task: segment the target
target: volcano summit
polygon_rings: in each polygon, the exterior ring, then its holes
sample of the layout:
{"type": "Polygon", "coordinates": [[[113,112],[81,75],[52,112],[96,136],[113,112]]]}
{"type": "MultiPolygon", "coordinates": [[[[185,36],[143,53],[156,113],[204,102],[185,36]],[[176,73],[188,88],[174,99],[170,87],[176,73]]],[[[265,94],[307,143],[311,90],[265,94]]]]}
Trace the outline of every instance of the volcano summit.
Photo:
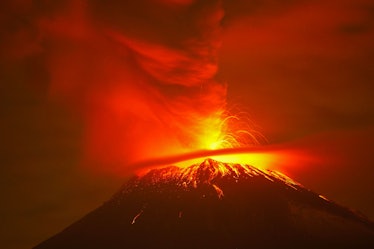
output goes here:
{"type": "Polygon", "coordinates": [[[141,177],[136,177],[127,182],[110,200],[80,220],[53,237],[38,245],[35,249],[83,248],[88,249],[120,248],[143,249],[161,248],[166,249],[199,249],[220,248],[224,249],[261,248],[374,248],[374,224],[366,218],[311,191],[287,177],[275,171],[265,171],[246,165],[222,163],[211,159],[207,159],[201,163],[184,168],[172,166],[153,170],[141,177]]]}

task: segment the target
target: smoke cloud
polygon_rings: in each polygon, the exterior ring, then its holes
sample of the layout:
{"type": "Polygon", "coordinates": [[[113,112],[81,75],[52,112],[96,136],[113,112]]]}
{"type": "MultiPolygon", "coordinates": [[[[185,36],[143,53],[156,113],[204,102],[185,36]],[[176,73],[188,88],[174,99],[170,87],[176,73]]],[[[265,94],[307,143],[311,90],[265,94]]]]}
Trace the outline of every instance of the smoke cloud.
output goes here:
{"type": "Polygon", "coordinates": [[[84,134],[85,160],[114,168],[143,159],[184,152],[194,149],[202,149],[202,138],[214,128],[219,127],[226,103],[226,86],[214,79],[217,72],[217,51],[220,45],[220,22],[224,14],[219,1],[178,1],[168,0],[114,1],[18,1],[6,3],[8,9],[12,8],[17,12],[15,16],[22,17],[20,25],[2,36],[8,38],[2,48],[8,52],[7,58],[13,60],[21,59],[31,56],[41,61],[40,66],[48,78],[48,87],[50,96],[67,105],[84,118],[84,134]]]}

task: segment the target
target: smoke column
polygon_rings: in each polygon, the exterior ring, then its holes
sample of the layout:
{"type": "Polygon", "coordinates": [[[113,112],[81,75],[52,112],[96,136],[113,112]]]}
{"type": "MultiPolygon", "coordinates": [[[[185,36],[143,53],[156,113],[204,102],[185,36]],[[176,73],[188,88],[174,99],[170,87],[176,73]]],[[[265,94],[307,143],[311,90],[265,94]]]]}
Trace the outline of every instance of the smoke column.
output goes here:
{"type": "MultiPolygon", "coordinates": [[[[106,165],[107,169],[123,171],[124,166],[135,162],[152,158],[212,148],[220,148],[228,146],[214,144],[221,139],[227,128],[226,110],[226,85],[216,80],[217,66],[217,51],[220,45],[220,23],[224,14],[219,1],[211,0],[198,1],[190,0],[178,1],[172,0],[108,1],[25,1],[8,2],[8,6],[22,6],[33,15],[28,16],[27,23],[20,28],[24,38],[17,48],[26,46],[29,50],[8,55],[14,58],[32,56],[39,58],[41,66],[47,73],[50,96],[65,104],[84,119],[84,161],[89,164],[106,165]]],[[[9,41],[8,45],[14,42],[18,35],[13,35],[9,41]]]]}

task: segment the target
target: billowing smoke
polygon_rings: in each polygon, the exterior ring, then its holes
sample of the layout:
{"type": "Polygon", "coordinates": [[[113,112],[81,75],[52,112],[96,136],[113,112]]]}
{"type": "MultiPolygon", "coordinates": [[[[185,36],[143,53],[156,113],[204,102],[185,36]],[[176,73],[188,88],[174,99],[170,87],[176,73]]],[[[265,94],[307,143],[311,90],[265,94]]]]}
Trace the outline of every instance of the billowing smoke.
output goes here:
{"type": "Polygon", "coordinates": [[[24,49],[26,43],[31,51],[20,52],[19,57],[27,56],[33,52],[33,56],[39,57],[48,76],[50,95],[68,106],[83,117],[85,123],[84,134],[85,159],[109,167],[119,167],[139,160],[207,148],[206,140],[219,138],[226,102],[226,86],[216,81],[215,76],[217,72],[217,51],[220,45],[220,22],[224,14],[219,1],[214,0],[195,1],[157,0],[121,1],[52,1],[41,0],[37,1],[17,1],[8,6],[24,5],[34,14],[26,17],[27,27],[22,32],[33,30],[32,35],[24,34],[27,39],[20,39],[24,49]]]}

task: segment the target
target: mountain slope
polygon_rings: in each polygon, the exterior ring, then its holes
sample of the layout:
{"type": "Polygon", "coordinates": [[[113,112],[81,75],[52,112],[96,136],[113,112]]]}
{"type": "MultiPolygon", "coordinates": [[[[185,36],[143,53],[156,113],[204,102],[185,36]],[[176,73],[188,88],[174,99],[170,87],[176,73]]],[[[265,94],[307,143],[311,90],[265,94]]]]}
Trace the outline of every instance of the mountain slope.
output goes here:
{"type": "Polygon", "coordinates": [[[60,233],[38,245],[35,249],[82,248],[132,248],[161,248],[165,249],[172,248],[223,248],[227,249],[244,248],[374,248],[374,226],[372,222],[348,209],[338,205],[307,189],[282,174],[271,171],[263,171],[249,165],[229,164],[208,159],[203,162],[183,169],[174,166],[153,170],[141,177],[134,178],[128,182],[106,203],[60,233]]]}

